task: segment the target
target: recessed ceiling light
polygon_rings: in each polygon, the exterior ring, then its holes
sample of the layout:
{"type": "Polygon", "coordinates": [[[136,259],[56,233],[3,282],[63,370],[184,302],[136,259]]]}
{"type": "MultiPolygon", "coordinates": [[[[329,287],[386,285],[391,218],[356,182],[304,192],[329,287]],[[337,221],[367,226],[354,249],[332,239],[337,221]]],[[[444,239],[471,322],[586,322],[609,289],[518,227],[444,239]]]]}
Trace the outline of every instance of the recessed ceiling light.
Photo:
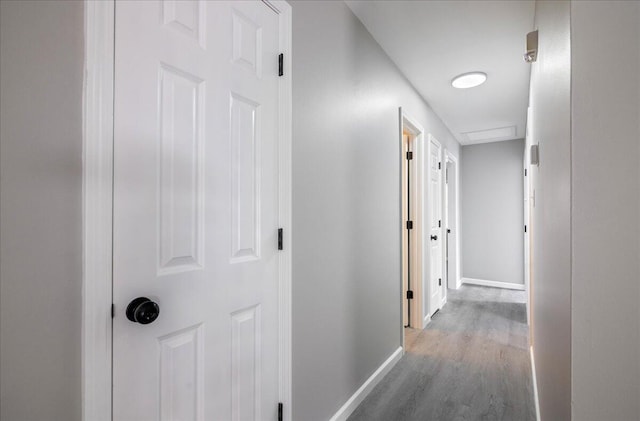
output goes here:
{"type": "Polygon", "coordinates": [[[457,76],[450,82],[454,88],[463,89],[470,88],[478,86],[482,84],[486,81],[487,77],[486,73],[480,72],[472,72],[468,73],[465,73],[457,76]]]}

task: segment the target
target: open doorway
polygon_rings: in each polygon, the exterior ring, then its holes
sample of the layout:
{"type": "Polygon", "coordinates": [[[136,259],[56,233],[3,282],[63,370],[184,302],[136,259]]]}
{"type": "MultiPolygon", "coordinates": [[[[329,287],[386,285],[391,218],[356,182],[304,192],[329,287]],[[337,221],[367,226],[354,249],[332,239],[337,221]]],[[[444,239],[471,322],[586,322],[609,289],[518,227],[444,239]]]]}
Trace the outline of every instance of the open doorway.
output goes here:
{"type": "Polygon", "coordinates": [[[423,261],[422,257],[423,237],[423,218],[424,204],[423,167],[424,163],[423,150],[424,129],[418,124],[400,110],[401,170],[402,264],[402,328],[423,328],[422,314],[423,302],[423,261]]]}

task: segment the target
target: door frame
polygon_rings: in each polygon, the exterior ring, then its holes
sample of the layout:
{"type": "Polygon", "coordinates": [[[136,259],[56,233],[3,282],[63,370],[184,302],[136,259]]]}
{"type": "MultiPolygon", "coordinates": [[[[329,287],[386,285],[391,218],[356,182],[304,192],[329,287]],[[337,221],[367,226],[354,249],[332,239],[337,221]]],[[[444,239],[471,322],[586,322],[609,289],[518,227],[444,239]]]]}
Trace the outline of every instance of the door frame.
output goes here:
{"type": "MultiPolygon", "coordinates": [[[[113,150],[113,130],[115,0],[84,0],[85,48],[83,99],[83,205],[82,342],[81,359],[82,369],[82,419],[86,421],[110,421],[112,417],[112,314],[113,150]]],[[[279,78],[279,115],[278,164],[279,170],[278,191],[279,227],[283,228],[284,250],[279,253],[279,400],[283,403],[284,419],[291,420],[292,346],[291,288],[292,284],[292,155],[292,7],[284,0],[261,0],[279,15],[279,36],[280,52],[284,54],[284,75],[279,78]]]]}
{"type": "Polygon", "coordinates": [[[529,326],[529,331],[530,345],[533,341],[532,310],[533,312],[532,299],[533,243],[533,207],[534,203],[533,178],[532,166],[530,162],[530,148],[533,143],[533,129],[532,125],[533,117],[533,110],[530,105],[527,109],[527,118],[525,132],[524,163],[524,193],[525,197],[524,222],[528,232],[524,236],[524,250],[525,254],[524,263],[524,274],[526,301],[526,306],[527,322],[529,326]]]}
{"type": "MultiPolygon", "coordinates": [[[[399,136],[400,152],[400,172],[403,167],[402,163],[405,158],[402,154],[403,131],[410,132],[414,139],[414,166],[417,183],[416,190],[418,191],[417,210],[414,224],[419,240],[415,246],[419,257],[417,270],[419,282],[413,283],[412,288],[414,297],[411,303],[411,319],[408,324],[413,328],[423,329],[425,325],[423,317],[425,270],[425,263],[423,249],[425,242],[425,213],[424,164],[425,160],[424,155],[425,149],[424,145],[425,131],[420,124],[406,113],[401,106],[399,110],[400,118],[399,136]]],[[[405,257],[402,253],[403,247],[403,233],[406,228],[402,217],[403,213],[403,205],[402,196],[403,192],[402,175],[400,173],[400,214],[401,236],[401,254],[403,261],[405,257]]],[[[403,337],[403,349],[404,347],[404,325],[403,321],[404,313],[403,301],[407,299],[404,295],[403,262],[401,266],[401,315],[401,326],[403,337]]]]}
{"type": "MultiPolygon", "coordinates": [[[[446,288],[442,288],[442,293],[440,299],[440,303],[433,303],[431,292],[431,265],[434,263],[431,259],[431,248],[429,245],[425,250],[424,261],[429,261],[429,270],[426,276],[425,291],[429,292],[427,295],[428,309],[427,314],[424,319],[426,325],[434,313],[436,306],[439,310],[446,302],[446,288]]],[[[426,165],[427,177],[430,178],[432,169],[430,160],[431,154],[432,142],[435,141],[440,147],[440,151],[438,159],[441,164],[446,163],[443,161],[444,151],[444,146],[433,134],[429,133],[427,139],[426,154],[427,152],[426,165]]],[[[430,227],[432,216],[429,205],[425,212],[425,226],[430,226],[425,231],[425,244],[430,244],[430,241],[426,243],[426,235],[431,236],[430,227]]],[[[438,188],[440,191],[440,201],[441,221],[444,222],[443,209],[443,191],[444,185],[442,171],[440,174],[440,182],[438,188]]],[[[440,227],[439,234],[441,241],[441,254],[440,258],[441,264],[441,279],[444,279],[444,268],[442,265],[444,258],[444,248],[442,238],[443,227],[440,227]]],[[[431,191],[431,181],[427,182],[427,197],[429,201],[433,201],[435,192],[431,191]]],[[[441,287],[447,286],[443,284],[441,287]]]]}
{"type": "MultiPolygon", "coordinates": [[[[458,158],[445,147],[444,154],[444,162],[446,172],[448,162],[454,164],[453,181],[455,192],[455,207],[454,211],[455,217],[455,228],[454,235],[456,240],[454,252],[455,256],[455,269],[456,275],[453,283],[450,283],[447,272],[443,271],[446,278],[444,294],[446,302],[448,292],[447,289],[452,287],[455,289],[459,289],[461,285],[461,281],[460,270],[461,266],[460,259],[460,218],[459,165],[458,158]]],[[[445,223],[445,230],[449,225],[449,217],[448,208],[450,204],[449,196],[446,179],[443,185],[443,197],[445,197],[443,210],[445,223]]],[[[443,253],[443,265],[446,265],[446,253],[443,253]]]]}

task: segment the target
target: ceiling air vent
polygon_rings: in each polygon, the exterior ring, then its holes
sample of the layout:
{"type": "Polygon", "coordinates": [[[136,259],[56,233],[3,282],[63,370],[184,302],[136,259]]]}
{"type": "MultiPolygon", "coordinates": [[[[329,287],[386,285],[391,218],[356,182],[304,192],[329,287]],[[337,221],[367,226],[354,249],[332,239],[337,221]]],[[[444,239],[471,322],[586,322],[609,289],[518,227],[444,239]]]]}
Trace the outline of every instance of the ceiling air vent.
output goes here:
{"type": "Polygon", "coordinates": [[[465,144],[471,144],[492,142],[496,141],[511,140],[516,138],[517,132],[516,126],[505,127],[461,133],[465,144]]]}

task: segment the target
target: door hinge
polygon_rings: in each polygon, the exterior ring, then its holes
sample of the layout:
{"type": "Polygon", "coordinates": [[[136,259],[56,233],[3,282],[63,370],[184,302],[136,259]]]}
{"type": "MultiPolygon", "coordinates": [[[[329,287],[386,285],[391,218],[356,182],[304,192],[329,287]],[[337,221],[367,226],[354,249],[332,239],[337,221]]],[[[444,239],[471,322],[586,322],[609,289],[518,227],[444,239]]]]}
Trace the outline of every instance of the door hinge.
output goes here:
{"type": "Polygon", "coordinates": [[[441,169],[441,162],[439,162],[438,165],[438,169],[441,169]]]}
{"type": "Polygon", "coordinates": [[[278,231],[278,250],[283,250],[283,228],[279,228],[278,231]]]}
{"type": "Polygon", "coordinates": [[[413,158],[413,153],[412,151],[408,151],[406,154],[406,159],[408,160],[412,160],[413,158]]]}
{"type": "Polygon", "coordinates": [[[413,221],[407,221],[406,224],[406,229],[409,230],[413,229],[413,221]]]}
{"type": "Polygon", "coordinates": [[[439,284],[437,285],[441,286],[442,284],[442,280],[440,277],[438,280],[439,284]]]}
{"type": "Polygon", "coordinates": [[[527,233],[527,225],[525,225],[524,228],[524,232],[527,233]]]}
{"type": "Polygon", "coordinates": [[[447,229],[447,234],[451,233],[451,229],[447,229]]]}
{"type": "Polygon", "coordinates": [[[412,290],[408,290],[406,294],[406,298],[408,299],[412,299],[414,298],[413,296],[413,292],[412,290]]]}
{"type": "Polygon", "coordinates": [[[527,175],[527,169],[524,169],[524,174],[526,178],[527,175]]]}
{"type": "Polygon", "coordinates": [[[438,227],[441,227],[441,220],[439,220],[438,223],[438,227]]]}
{"type": "Polygon", "coordinates": [[[278,57],[278,69],[279,67],[278,74],[279,76],[283,76],[284,74],[284,56],[282,52],[278,57]]]}
{"type": "Polygon", "coordinates": [[[111,317],[112,319],[115,318],[115,304],[112,303],[111,308],[111,317]]]}
{"type": "Polygon", "coordinates": [[[281,403],[278,403],[278,421],[283,421],[283,403],[279,402],[281,403]]]}

